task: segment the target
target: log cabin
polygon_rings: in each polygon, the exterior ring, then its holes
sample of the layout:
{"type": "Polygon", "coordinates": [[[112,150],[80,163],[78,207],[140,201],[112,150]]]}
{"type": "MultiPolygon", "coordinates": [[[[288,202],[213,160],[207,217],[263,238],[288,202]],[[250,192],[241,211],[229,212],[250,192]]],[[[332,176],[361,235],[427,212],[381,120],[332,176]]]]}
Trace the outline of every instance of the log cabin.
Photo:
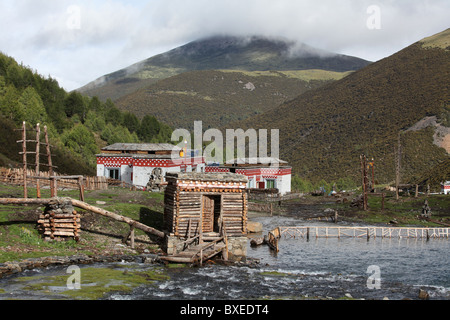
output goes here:
{"type": "Polygon", "coordinates": [[[246,186],[248,181],[246,177],[241,175],[230,173],[168,173],[166,177],[167,185],[164,200],[165,207],[164,216],[164,224],[167,231],[177,237],[186,238],[188,234],[194,235],[200,233],[211,236],[225,231],[228,236],[245,236],[247,232],[247,199],[246,186]]]}

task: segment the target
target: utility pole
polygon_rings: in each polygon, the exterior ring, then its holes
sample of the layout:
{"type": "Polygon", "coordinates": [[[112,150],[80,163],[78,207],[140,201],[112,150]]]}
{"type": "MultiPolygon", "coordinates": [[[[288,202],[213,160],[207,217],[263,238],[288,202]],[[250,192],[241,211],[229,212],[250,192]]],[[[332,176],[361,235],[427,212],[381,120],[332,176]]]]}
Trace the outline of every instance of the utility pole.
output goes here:
{"type": "Polygon", "coordinates": [[[396,151],[394,147],[395,154],[396,166],[396,200],[399,200],[399,190],[400,180],[401,160],[401,146],[400,131],[398,135],[397,149],[396,151]]]}
{"type": "Polygon", "coordinates": [[[366,157],[365,155],[361,155],[360,157],[361,163],[362,182],[363,200],[363,207],[364,211],[367,211],[368,207],[368,198],[367,191],[368,187],[367,168],[366,161],[366,157]]]}
{"type": "Polygon", "coordinates": [[[372,158],[371,163],[370,162],[372,169],[372,188],[374,191],[372,192],[375,192],[375,186],[374,171],[374,158],[372,158]]]}

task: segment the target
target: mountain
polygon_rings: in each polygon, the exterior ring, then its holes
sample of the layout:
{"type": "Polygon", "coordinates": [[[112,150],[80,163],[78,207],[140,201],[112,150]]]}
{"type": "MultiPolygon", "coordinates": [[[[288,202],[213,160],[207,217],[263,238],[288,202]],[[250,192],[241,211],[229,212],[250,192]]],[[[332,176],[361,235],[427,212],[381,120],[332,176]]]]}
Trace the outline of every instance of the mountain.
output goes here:
{"type": "Polygon", "coordinates": [[[123,69],[104,76],[77,90],[91,96],[97,96],[103,100],[107,98],[114,100],[157,81],[189,71],[202,70],[220,70],[263,71],[275,70],[280,71],[317,69],[338,72],[354,71],[371,63],[359,58],[336,54],[317,49],[304,44],[288,40],[255,36],[251,37],[223,36],[214,36],[189,43],[165,53],[160,54],[123,69]]]}
{"type": "Polygon", "coordinates": [[[294,172],[301,177],[316,181],[323,179],[331,181],[352,177],[355,184],[360,182],[360,155],[364,153],[375,161],[375,177],[378,182],[385,183],[395,180],[394,152],[399,136],[401,145],[401,182],[424,180],[423,173],[449,159],[449,151],[437,145],[438,140],[450,141],[450,111],[449,81],[450,59],[450,28],[443,32],[413,44],[397,53],[357,71],[342,79],[306,92],[294,99],[264,113],[235,124],[231,127],[276,129],[280,129],[280,148],[281,158],[293,165],[294,172]],[[429,125],[414,126],[419,123],[429,123],[429,125]],[[436,121],[424,121],[424,119],[436,119],[436,121]],[[438,124],[440,128],[438,133],[436,129],[438,124]]]}
{"type": "Polygon", "coordinates": [[[349,73],[321,71],[323,70],[293,71],[248,72],[207,70],[209,71],[191,71],[159,81],[118,99],[115,103],[119,109],[129,111],[140,117],[151,114],[161,121],[175,128],[192,129],[194,121],[202,120],[204,128],[221,128],[232,122],[245,119],[264,112],[296,97],[302,93],[343,77],[349,73]]]}

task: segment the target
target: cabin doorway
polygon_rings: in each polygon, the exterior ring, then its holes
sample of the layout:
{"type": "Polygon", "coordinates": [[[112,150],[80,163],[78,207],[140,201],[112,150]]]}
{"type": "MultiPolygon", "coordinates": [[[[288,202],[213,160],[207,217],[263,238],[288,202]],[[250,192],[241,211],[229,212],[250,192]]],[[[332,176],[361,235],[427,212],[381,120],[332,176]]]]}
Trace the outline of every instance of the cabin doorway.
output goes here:
{"type": "Polygon", "coordinates": [[[221,195],[203,195],[202,206],[203,207],[202,214],[202,229],[203,233],[216,232],[220,232],[220,225],[221,203],[221,195]]]}

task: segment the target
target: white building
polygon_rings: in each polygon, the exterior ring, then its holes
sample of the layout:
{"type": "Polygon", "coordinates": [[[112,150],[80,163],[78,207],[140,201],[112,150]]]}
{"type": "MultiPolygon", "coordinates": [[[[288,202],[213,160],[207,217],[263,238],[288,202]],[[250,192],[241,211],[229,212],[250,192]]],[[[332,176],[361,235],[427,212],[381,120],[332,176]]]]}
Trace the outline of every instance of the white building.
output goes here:
{"type": "Polygon", "coordinates": [[[207,165],[205,171],[206,172],[230,172],[247,176],[249,181],[247,187],[250,189],[277,189],[281,195],[284,195],[291,192],[291,185],[292,167],[288,166],[287,162],[276,158],[246,158],[239,161],[235,159],[224,165],[207,165]]]}
{"type": "Polygon", "coordinates": [[[450,181],[447,181],[441,184],[441,193],[446,194],[450,194],[450,181]]]}
{"type": "Polygon", "coordinates": [[[142,188],[146,187],[155,169],[159,169],[161,176],[164,177],[167,172],[205,172],[205,163],[204,158],[193,151],[185,152],[180,148],[168,143],[148,143],[144,144],[126,143],[117,143],[102,149],[102,153],[97,155],[97,176],[103,176],[122,181],[142,188]]]}

